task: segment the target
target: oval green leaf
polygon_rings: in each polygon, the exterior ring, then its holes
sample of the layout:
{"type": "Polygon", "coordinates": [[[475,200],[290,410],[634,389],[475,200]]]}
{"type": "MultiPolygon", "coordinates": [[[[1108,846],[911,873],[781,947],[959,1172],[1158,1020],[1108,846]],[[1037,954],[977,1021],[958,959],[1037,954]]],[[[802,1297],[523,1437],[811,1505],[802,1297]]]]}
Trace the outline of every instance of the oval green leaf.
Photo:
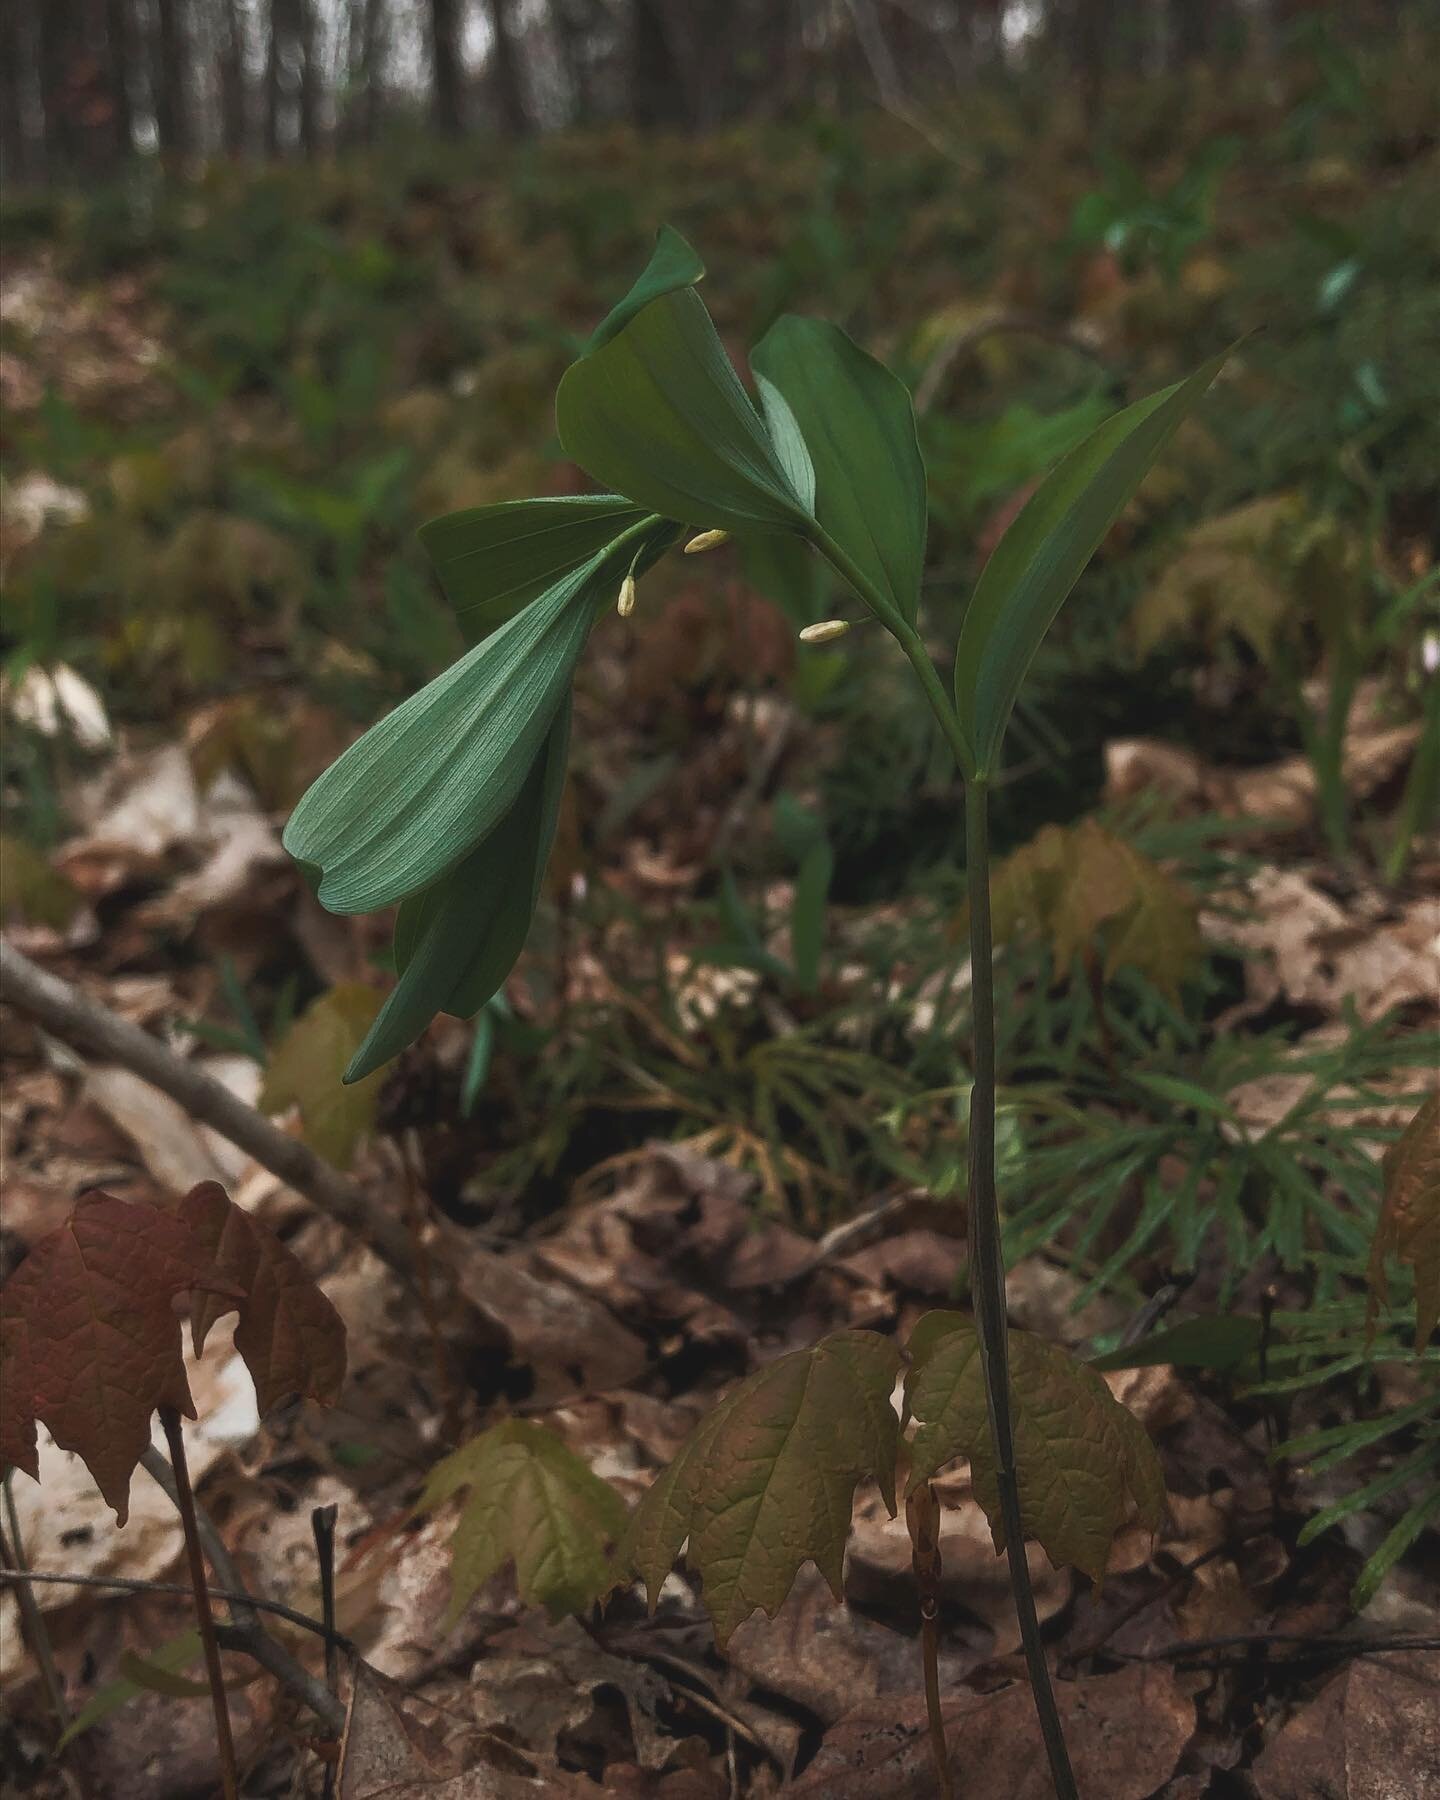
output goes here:
{"type": "Polygon", "coordinates": [[[809,513],[779,457],[764,422],[736,376],[707,312],[693,288],[686,287],[652,300],[607,342],[572,365],[561,380],[556,399],[557,425],[565,452],[605,486],[666,517],[696,527],[740,531],[811,528],[809,513]]]}
{"type": "Polygon", "coordinates": [[[596,495],[528,499],[463,510],[430,521],[420,528],[420,537],[469,643],[476,644],[643,519],[644,511],[618,495],[596,495]]]}
{"type": "Polygon", "coordinates": [[[983,779],[991,774],[1022,679],[1046,631],[1098,546],[1183,418],[1197,404],[1225,361],[1227,351],[1207,362],[1185,381],[1146,398],[1110,418],[1064,458],[1025,505],[986,564],[965,615],[954,668],[956,701],[970,762],[965,774],[983,779]]]}
{"type": "Polygon", "coordinates": [[[319,869],[318,898],[329,910],[344,914],[377,910],[430,888],[487,837],[513,807],[569,686],[593,618],[596,578],[610,552],[605,551],[565,577],[367,732],[324,772],[303,796],[284,833],[285,848],[301,863],[319,869]]]}
{"type": "Polygon", "coordinates": [[[913,623],[917,615],[926,541],[927,511],[926,478],[910,395],[902,381],[832,324],[786,315],[777,321],[751,355],[757,377],[777,390],[790,409],[814,467],[814,501],[817,520],[904,620],[913,623]]]}
{"type": "Polygon", "coordinates": [[[520,955],[532,921],[556,827],[564,781],[571,708],[567,697],[513,807],[491,835],[435,887],[402,903],[394,934],[398,981],[344,1073],[345,1083],[359,1082],[417,1039],[440,1010],[465,1018],[477,1013],[501,986],[520,955]]]}

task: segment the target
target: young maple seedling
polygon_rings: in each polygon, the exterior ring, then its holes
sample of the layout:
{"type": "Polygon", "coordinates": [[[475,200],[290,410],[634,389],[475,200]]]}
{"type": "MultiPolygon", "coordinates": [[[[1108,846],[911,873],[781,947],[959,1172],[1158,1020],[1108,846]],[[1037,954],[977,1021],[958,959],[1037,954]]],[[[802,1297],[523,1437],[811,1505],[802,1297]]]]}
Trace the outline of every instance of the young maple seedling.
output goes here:
{"type": "Polygon", "coordinates": [[[261,1414],[293,1395],[334,1403],[345,1376],[345,1329],[338,1315],[287,1247],[211,1182],[195,1187],[173,1212],[95,1192],[82,1199],[67,1222],[37,1243],[0,1295],[0,1464],[39,1478],[37,1422],[46,1425],[58,1447],[79,1453],[122,1527],[127,1520],[133,1471],[150,1450],[152,1416],[157,1410],[165,1434],[215,1720],[223,1789],[228,1800],[239,1794],[237,1769],[197,1514],[186,1461],[181,1419],[197,1417],[182,1361],[182,1306],[189,1310],[196,1355],[219,1317],[238,1311],[234,1342],[252,1377],[261,1414]]]}
{"type": "MultiPolygon", "coordinates": [[[[926,477],[909,391],[833,324],[784,316],[750,355],[758,405],[740,382],[696,290],[704,265],[677,232],[663,228],[650,263],[561,380],[555,405],[563,449],[608,491],[593,496],[522,500],[462,512],[427,525],[421,534],[472,643],[466,655],[354,743],[302,797],[284,837],[329,909],[347,915],[399,904],[394,947],[397,982],[346,1072],[359,1080],[414,1040],[439,1010],[468,1018],[496,993],[523,947],[555,828],[565,770],[573,676],[593,623],[610,605],[635,613],[645,572],[668,551],[789,533],[811,546],[901,648],[964,778],[974,1032],[970,1118],[969,1264],[974,1316],[930,1314],[908,1344],[906,1411],[919,1425],[909,1449],[908,1495],[925,1606],[932,1610],[939,1561],[929,1480],[948,1461],[970,1457],[978,1496],[1009,1564],[1027,1662],[1057,1793],[1075,1795],[1023,1553],[1025,1535],[1099,1578],[1112,1535],[1131,1506],[1156,1524],[1163,1492],[1150,1443],[1098,1377],[1049,1344],[1007,1331],[1000,1218],[995,1187],[995,1071],[987,798],[1016,694],[1041,639],[1095,550],[1170,437],[1216,376],[1224,357],[1110,418],[1062,461],[1023,508],[984,568],[963,621],[948,691],[918,628],[927,525],[926,477]]],[[[657,1480],[628,1526],[620,1555],[654,1592],[686,1540],[721,1642],[758,1606],[773,1615],[808,1557],[837,1592],[856,1483],[872,1476],[893,1509],[900,1429],[889,1398],[901,1355],[879,1335],[848,1330],[768,1365],[724,1399],[657,1480]]],[[[452,1468],[445,1491],[482,1481],[486,1456],[537,1473],[532,1445],[489,1443],[479,1463],[452,1468]]],[[[923,1639],[939,1780],[949,1792],[930,1627],[923,1639]]],[[[482,1502],[472,1539],[484,1548],[461,1587],[494,1550],[494,1511],[482,1502]]],[[[837,619],[801,633],[811,643],[843,638],[851,621],[837,619]]]]}

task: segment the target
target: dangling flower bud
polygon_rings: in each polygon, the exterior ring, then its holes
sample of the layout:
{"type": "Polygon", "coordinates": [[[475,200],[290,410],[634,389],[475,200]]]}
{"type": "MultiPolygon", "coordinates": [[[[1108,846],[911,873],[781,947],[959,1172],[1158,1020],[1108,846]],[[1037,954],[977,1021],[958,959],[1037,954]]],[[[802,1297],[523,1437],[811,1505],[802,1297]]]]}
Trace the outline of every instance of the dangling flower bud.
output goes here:
{"type": "Polygon", "coordinates": [[[815,623],[805,627],[799,633],[800,642],[810,645],[829,643],[846,635],[851,629],[851,621],[836,618],[815,623]]]}
{"type": "Polygon", "coordinates": [[[617,599],[617,612],[621,618],[628,618],[634,610],[637,596],[637,584],[633,575],[627,575],[622,582],[617,599]]]}
{"type": "Polygon", "coordinates": [[[700,533],[687,542],[684,548],[684,554],[689,555],[703,553],[722,544],[728,540],[729,532],[722,529],[714,529],[700,533]]]}

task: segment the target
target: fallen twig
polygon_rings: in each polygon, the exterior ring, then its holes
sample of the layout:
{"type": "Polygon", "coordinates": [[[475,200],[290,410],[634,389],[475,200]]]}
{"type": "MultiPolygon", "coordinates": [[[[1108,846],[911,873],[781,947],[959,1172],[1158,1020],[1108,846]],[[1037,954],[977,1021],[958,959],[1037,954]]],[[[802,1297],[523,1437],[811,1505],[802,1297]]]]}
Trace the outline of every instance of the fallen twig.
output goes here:
{"type": "Polygon", "coordinates": [[[212,1127],[354,1235],[408,1281],[415,1277],[413,1249],[403,1223],[385,1213],[363,1189],[299,1140],[283,1132],[204,1071],[174,1055],[162,1042],[88,998],[74,987],[39,967],[0,937],[0,997],[20,1009],[61,1042],[127,1068],[172,1098],[193,1118],[212,1127]]]}

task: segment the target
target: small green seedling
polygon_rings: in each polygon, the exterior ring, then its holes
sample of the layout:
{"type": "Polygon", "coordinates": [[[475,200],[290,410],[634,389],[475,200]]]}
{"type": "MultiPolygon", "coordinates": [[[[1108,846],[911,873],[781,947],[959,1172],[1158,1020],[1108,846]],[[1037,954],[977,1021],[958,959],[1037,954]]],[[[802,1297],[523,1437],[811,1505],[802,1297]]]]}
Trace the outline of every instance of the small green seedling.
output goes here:
{"type": "MultiPolygon", "coordinates": [[[[907,1408],[915,1420],[908,1499],[922,1593],[932,1593],[938,1557],[929,1477],[958,1456],[969,1456],[999,1550],[1035,1536],[1052,1556],[1099,1573],[1109,1537],[1130,1508],[1158,1523],[1159,1477],[1152,1447],[1098,1378],[1055,1348],[1018,1333],[1012,1366],[995,1176],[995,1073],[987,803],[1011,712],[1031,659],[1066,596],[1159,453],[1217,375],[1224,356],[1107,420],[1062,460],[1016,518],[983,571],[965,616],[947,689],[918,627],[927,527],[926,475],[908,389],[832,324],[784,316],[751,353],[756,399],[741,384],[696,290],[704,268],[684,239],[665,228],[646,270],[561,379],[555,407],[563,449],[608,491],[588,497],[523,500],[466,511],[428,525],[421,534],[474,646],[347,750],[302,797],[284,837],[331,911],[356,914],[398,904],[395,986],[346,1073],[359,1081],[415,1039],[439,1010],[472,1017],[498,992],[526,940],[556,824],[568,745],[571,684],[592,625],[611,605],[632,613],[646,572],[667,552],[786,533],[806,542],[901,647],[964,777],[974,1029],[969,1205],[973,1316],[931,1314],[911,1342],[907,1408]],[[1061,1440],[1046,1433],[1057,1403],[1076,1427],[1061,1440]],[[1057,1480],[1070,1496],[1062,1518],[1051,1512],[1057,1480]]],[[[870,1475],[893,1504],[900,1429],[889,1400],[899,1355],[877,1334],[845,1332],[760,1370],[704,1421],[637,1511],[621,1553],[653,1590],[686,1540],[722,1638],[759,1605],[773,1615],[805,1559],[814,1559],[836,1588],[855,1484],[870,1475]]],[[[1029,1670],[1057,1794],[1075,1796],[1022,1553],[1009,1562],[1029,1670]]],[[[933,1602],[923,1643],[939,1780],[950,1791],[934,1671],[933,1602]]],[[[803,633],[811,643],[842,639],[849,621],[835,620],[803,633]]]]}

